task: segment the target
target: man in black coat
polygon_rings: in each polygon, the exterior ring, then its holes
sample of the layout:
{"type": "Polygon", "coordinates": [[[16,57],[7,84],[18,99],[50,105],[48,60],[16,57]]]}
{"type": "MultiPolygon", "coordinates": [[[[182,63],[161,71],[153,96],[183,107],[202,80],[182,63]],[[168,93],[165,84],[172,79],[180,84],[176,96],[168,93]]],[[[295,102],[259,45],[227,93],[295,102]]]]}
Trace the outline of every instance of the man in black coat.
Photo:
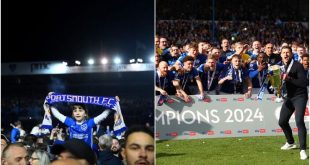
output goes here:
{"type": "Polygon", "coordinates": [[[308,156],[306,152],[306,136],[307,134],[304,120],[304,116],[307,102],[308,98],[307,91],[307,87],[308,81],[307,83],[306,77],[304,73],[304,69],[302,64],[293,60],[292,48],[284,46],[281,50],[281,54],[283,70],[282,72],[283,74],[282,78],[283,84],[282,88],[284,99],[280,114],[279,123],[280,127],[282,128],[285,135],[287,141],[286,144],[281,147],[281,150],[287,150],[296,148],[296,145],[294,144],[294,140],[291,127],[290,128],[289,122],[290,118],[295,111],[295,119],[298,130],[298,134],[300,146],[300,159],[306,160],[308,156]]]}
{"type": "Polygon", "coordinates": [[[123,164],[122,160],[118,157],[115,156],[111,150],[112,142],[112,137],[106,134],[99,137],[99,144],[98,144],[100,149],[98,155],[98,159],[99,163],[97,164],[102,165],[123,165],[123,164]]]}

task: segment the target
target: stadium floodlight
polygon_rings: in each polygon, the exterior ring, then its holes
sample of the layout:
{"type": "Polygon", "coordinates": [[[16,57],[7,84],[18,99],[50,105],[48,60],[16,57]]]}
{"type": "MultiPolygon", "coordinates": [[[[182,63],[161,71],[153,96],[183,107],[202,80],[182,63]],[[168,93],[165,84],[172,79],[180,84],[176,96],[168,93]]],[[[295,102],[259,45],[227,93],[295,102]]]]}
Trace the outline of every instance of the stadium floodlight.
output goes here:
{"type": "Polygon", "coordinates": [[[77,65],[81,65],[81,62],[79,60],[75,60],[75,64],[77,65]]]}
{"type": "Polygon", "coordinates": [[[102,58],[101,60],[101,64],[107,64],[108,63],[108,59],[106,58],[102,58]]]}
{"type": "Polygon", "coordinates": [[[94,59],[89,59],[88,62],[88,64],[93,65],[95,63],[94,59]]]}
{"type": "Polygon", "coordinates": [[[143,63],[143,59],[139,58],[137,59],[137,63],[143,63]]]}
{"type": "Polygon", "coordinates": [[[150,62],[153,62],[151,63],[155,62],[155,57],[153,56],[150,57],[150,62]]]}
{"type": "Polygon", "coordinates": [[[135,59],[130,59],[129,61],[130,63],[134,63],[135,61],[135,59]]]}
{"type": "Polygon", "coordinates": [[[121,63],[121,59],[118,57],[117,56],[114,60],[115,65],[116,64],[120,64],[121,63]]]}
{"type": "Polygon", "coordinates": [[[69,64],[67,62],[63,61],[62,64],[63,66],[67,66],[69,64]]]}

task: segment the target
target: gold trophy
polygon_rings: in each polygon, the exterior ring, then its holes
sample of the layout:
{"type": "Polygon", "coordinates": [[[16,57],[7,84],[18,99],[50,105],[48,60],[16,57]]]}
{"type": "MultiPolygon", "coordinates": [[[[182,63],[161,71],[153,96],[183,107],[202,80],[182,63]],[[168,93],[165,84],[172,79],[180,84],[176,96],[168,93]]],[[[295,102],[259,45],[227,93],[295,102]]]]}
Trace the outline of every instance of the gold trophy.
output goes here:
{"type": "Polygon", "coordinates": [[[281,90],[282,86],[281,77],[281,70],[279,65],[273,65],[268,67],[268,78],[271,84],[271,85],[274,90],[275,95],[277,96],[276,101],[277,102],[282,102],[283,100],[281,96],[281,90]]]}

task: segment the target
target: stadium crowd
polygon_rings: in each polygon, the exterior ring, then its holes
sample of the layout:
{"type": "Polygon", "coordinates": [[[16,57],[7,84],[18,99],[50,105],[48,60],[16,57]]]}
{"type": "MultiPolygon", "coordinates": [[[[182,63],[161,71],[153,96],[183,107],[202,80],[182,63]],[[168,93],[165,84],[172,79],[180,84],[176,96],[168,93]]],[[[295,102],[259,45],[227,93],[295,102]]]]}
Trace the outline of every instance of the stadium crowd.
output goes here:
{"type": "Polygon", "coordinates": [[[98,131],[93,131],[93,145],[91,146],[86,142],[80,139],[70,137],[67,128],[61,128],[57,126],[50,131],[39,127],[42,125],[36,125],[29,134],[23,130],[23,122],[17,121],[11,126],[13,127],[9,136],[1,134],[1,165],[11,165],[18,164],[25,165],[29,164],[34,165],[64,164],[81,165],[94,165],[98,164],[117,165],[124,165],[122,164],[132,165],[136,163],[154,164],[154,134],[151,128],[147,126],[135,125],[128,128],[121,138],[116,138],[108,126],[104,132],[98,131]]]}
{"type": "MultiPolygon", "coordinates": [[[[72,138],[70,127],[60,121],[53,115],[51,116],[54,128],[49,130],[42,127],[42,121],[44,117],[44,111],[42,107],[42,98],[39,96],[30,97],[16,96],[9,97],[7,96],[2,98],[2,109],[1,114],[2,118],[1,133],[1,158],[2,163],[7,165],[19,163],[20,164],[55,164],[61,161],[75,161],[65,159],[68,158],[78,159],[78,162],[72,162],[74,164],[109,164],[113,165],[122,164],[132,164],[137,161],[140,162],[149,162],[151,165],[154,161],[153,155],[154,147],[152,148],[154,139],[153,130],[154,132],[153,124],[154,118],[152,100],[142,99],[139,102],[131,97],[124,95],[120,102],[125,123],[128,127],[127,131],[123,133],[121,138],[115,135],[113,127],[115,118],[112,112],[101,122],[97,124],[92,130],[92,146],[84,141],[72,138]],[[130,137],[125,133],[131,130],[138,132],[145,132],[147,140],[153,140],[148,142],[150,145],[145,148],[144,144],[139,144],[135,141],[136,151],[144,151],[138,153],[137,157],[124,159],[122,155],[122,150],[130,153],[132,150],[132,146],[126,146],[126,138],[130,137]],[[69,156],[61,152],[66,151],[70,152],[69,156]],[[140,112],[142,106],[144,111],[140,112]],[[134,125],[141,125],[137,127],[134,125]]],[[[66,103],[58,103],[56,108],[61,109],[61,113],[68,117],[72,115],[73,119],[73,111],[69,107],[73,105],[66,103]]],[[[103,111],[101,106],[91,105],[87,105],[87,109],[92,109],[86,113],[91,117],[96,116],[103,111]]],[[[143,134],[138,136],[138,142],[143,142],[143,134]]],[[[71,163],[71,162],[63,162],[64,164],[71,163]]]]}
{"type": "MultiPolygon", "coordinates": [[[[281,48],[288,47],[292,48],[293,58],[303,64],[305,73],[308,79],[309,71],[309,39],[308,14],[303,11],[303,1],[299,0],[293,3],[289,1],[276,1],[268,2],[264,0],[251,2],[240,0],[236,0],[230,3],[220,0],[215,2],[213,11],[211,0],[207,1],[198,0],[190,3],[183,1],[166,1],[161,0],[157,1],[155,45],[156,49],[155,62],[157,70],[155,90],[157,95],[163,96],[158,103],[159,105],[166,101],[170,101],[168,95],[175,95],[187,102],[191,101],[189,95],[196,95],[201,99],[206,98],[208,94],[214,95],[225,94],[244,94],[246,98],[258,93],[260,89],[265,83],[273,65],[282,65],[281,58],[281,48]],[[286,6],[284,9],[278,6],[286,6]]],[[[268,92],[272,94],[277,91],[269,81],[267,88],[268,92]]]]}
{"type": "MultiPolygon", "coordinates": [[[[293,59],[303,64],[305,74],[308,79],[309,73],[309,59],[308,48],[296,41],[289,43],[283,42],[278,50],[272,42],[267,42],[263,45],[258,39],[251,42],[235,42],[230,44],[231,41],[225,38],[221,40],[221,46],[214,45],[204,40],[197,42],[190,42],[183,45],[168,44],[169,38],[164,36],[155,36],[155,45],[156,49],[155,62],[157,70],[155,90],[157,95],[165,96],[157,102],[160,106],[163,102],[170,100],[166,96],[171,95],[175,95],[187,102],[191,102],[189,95],[198,95],[200,99],[206,98],[207,94],[244,94],[245,98],[249,98],[253,93],[257,94],[261,87],[264,83],[267,76],[270,71],[270,66],[277,65],[281,66],[282,62],[280,54],[282,47],[291,48],[293,53],[293,59]]],[[[271,87],[270,80],[267,88],[269,93],[273,93],[276,91],[271,87]]]]}

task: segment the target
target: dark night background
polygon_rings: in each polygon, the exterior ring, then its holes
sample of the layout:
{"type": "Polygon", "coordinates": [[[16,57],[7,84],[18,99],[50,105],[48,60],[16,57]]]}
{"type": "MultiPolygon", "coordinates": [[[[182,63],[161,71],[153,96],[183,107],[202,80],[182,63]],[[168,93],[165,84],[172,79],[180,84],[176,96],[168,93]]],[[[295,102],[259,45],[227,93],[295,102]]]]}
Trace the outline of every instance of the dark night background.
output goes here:
{"type": "Polygon", "coordinates": [[[91,1],[75,0],[68,0],[64,1],[58,0],[36,1],[28,1],[17,0],[13,1],[2,1],[2,62],[33,61],[84,59],[90,57],[98,57],[102,55],[112,56],[118,54],[123,58],[127,58],[146,55],[150,55],[153,49],[154,9],[154,2],[150,0],[117,0],[109,1],[95,0],[91,1]]]}
{"type": "MultiPolygon", "coordinates": [[[[142,57],[147,63],[152,54],[154,45],[154,0],[119,0],[107,1],[97,0],[93,1],[71,0],[19,1],[2,1],[1,16],[2,31],[1,46],[1,63],[22,62],[77,60],[86,61],[87,58],[92,57],[98,59],[103,56],[112,59],[115,55],[119,55],[124,63],[128,63],[128,59],[142,57]]],[[[1,76],[1,126],[7,134],[11,128],[8,124],[20,119],[27,133],[37,123],[42,122],[43,112],[42,105],[45,97],[49,91],[53,91],[62,93],[95,96],[120,96],[120,102],[125,121],[128,126],[135,124],[144,124],[148,122],[153,126],[154,114],[154,71],[146,71],[142,72],[123,72],[82,74],[28,75],[15,76],[15,75],[1,76]]],[[[94,116],[101,112],[97,107],[89,106],[90,116],[94,116]]],[[[108,120],[103,122],[103,126],[113,124],[113,115],[110,115],[108,120]]],[[[63,114],[71,116],[70,111],[64,109],[63,114]]]]}

